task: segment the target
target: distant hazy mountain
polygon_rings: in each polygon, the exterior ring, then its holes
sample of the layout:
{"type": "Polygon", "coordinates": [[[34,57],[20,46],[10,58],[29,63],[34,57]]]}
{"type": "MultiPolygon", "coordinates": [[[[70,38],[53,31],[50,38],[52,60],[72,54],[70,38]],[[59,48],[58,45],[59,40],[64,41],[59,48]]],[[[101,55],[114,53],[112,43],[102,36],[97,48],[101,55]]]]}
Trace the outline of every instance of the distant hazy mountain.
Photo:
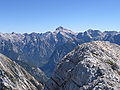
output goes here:
{"type": "MultiPolygon", "coordinates": [[[[88,43],[87,43],[80,45],[71,52],[66,55],[59,63],[52,77],[48,81],[45,86],[44,90],[120,90],[120,46],[118,45],[103,41],[96,41],[88,43]]],[[[96,33],[95,36],[96,38],[96,33]]]]}
{"type": "Polygon", "coordinates": [[[29,34],[25,33],[24,34],[12,33],[0,33],[0,53],[1,53],[7,56],[13,60],[17,62],[27,63],[28,65],[38,67],[42,69],[46,73],[50,76],[56,66],[56,65],[59,61],[63,57],[69,52],[73,50],[74,48],[80,44],[87,42],[96,41],[109,41],[113,43],[120,44],[120,33],[115,31],[108,31],[102,32],[98,30],[93,30],[89,29],[88,31],[77,33],[75,33],[70,30],[66,29],[62,27],[58,27],[54,32],[38,33],[33,33],[29,34]]]}
{"type": "Polygon", "coordinates": [[[35,79],[35,78],[31,76],[28,72],[19,65],[17,64],[16,63],[5,56],[1,54],[0,55],[0,90],[42,90],[43,87],[41,83],[40,83],[36,80],[35,79]]]}

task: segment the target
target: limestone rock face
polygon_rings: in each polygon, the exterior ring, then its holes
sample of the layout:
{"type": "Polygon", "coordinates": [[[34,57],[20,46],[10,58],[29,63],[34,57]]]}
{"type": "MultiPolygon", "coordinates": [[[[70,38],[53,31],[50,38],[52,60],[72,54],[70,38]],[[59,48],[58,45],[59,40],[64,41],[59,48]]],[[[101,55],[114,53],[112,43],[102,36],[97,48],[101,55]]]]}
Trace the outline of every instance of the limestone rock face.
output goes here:
{"type": "Polygon", "coordinates": [[[66,55],[61,61],[58,65],[52,77],[48,81],[45,86],[44,90],[120,90],[120,46],[118,46],[118,45],[103,41],[96,41],[88,43],[87,43],[80,45],[71,52],[66,55]]]}
{"type": "Polygon", "coordinates": [[[43,87],[42,84],[41,84],[36,80],[25,70],[20,66],[13,61],[8,58],[5,56],[1,54],[0,55],[0,90],[42,90],[43,87]]]}

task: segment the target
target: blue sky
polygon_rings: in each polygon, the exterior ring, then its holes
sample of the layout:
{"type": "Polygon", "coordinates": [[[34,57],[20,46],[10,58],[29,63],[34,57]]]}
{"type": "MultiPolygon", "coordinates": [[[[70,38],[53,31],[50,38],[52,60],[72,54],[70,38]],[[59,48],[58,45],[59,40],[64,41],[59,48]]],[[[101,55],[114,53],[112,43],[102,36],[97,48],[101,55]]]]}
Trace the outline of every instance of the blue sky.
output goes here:
{"type": "Polygon", "coordinates": [[[30,33],[31,32],[37,32],[54,31],[58,26],[62,26],[66,28],[71,29],[76,32],[84,31],[88,29],[98,29],[103,31],[108,30],[115,30],[119,31],[120,29],[120,0],[0,0],[0,32],[18,32],[22,33],[26,32],[30,33]]]}

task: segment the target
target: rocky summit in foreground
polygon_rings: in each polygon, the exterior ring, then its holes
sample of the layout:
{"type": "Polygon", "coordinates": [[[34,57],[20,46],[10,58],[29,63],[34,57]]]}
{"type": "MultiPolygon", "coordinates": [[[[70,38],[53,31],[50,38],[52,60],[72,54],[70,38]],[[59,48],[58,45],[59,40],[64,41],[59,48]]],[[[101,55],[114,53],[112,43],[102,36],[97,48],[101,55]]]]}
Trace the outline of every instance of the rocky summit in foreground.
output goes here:
{"type": "Polygon", "coordinates": [[[25,70],[20,66],[5,56],[1,54],[0,55],[0,90],[42,90],[43,87],[42,84],[41,84],[36,80],[25,70]]]}
{"type": "Polygon", "coordinates": [[[61,61],[58,65],[58,66],[54,74],[48,82],[47,82],[44,90],[120,90],[120,46],[108,42],[96,41],[95,42],[87,43],[81,45],[76,48],[71,52],[66,55],[61,61]]]}

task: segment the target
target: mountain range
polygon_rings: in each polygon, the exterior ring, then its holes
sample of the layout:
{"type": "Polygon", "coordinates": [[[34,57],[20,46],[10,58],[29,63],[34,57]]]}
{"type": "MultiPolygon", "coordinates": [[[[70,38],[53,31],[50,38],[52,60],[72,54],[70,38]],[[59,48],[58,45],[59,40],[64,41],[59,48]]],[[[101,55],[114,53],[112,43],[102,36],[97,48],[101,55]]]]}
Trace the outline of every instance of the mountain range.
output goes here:
{"type": "Polygon", "coordinates": [[[13,33],[0,33],[0,52],[13,60],[20,63],[26,63],[31,66],[33,66],[37,68],[41,68],[49,77],[51,75],[55,68],[57,63],[68,53],[71,51],[77,46],[83,43],[94,41],[110,41],[111,43],[115,43],[120,45],[120,32],[112,31],[106,31],[102,32],[98,30],[94,30],[90,29],[84,32],[82,32],[76,33],[68,29],[66,29],[60,26],[61,27],[56,28],[54,32],[38,33],[34,33],[28,34],[26,33],[22,34],[11,32],[13,33]]]}
{"type": "MultiPolygon", "coordinates": [[[[51,86],[49,82],[50,81],[51,82],[55,81],[56,82],[60,82],[53,79],[58,79],[58,77],[56,76],[58,72],[62,74],[63,73],[58,71],[60,70],[58,68],[61,63],[63,63],[64,66],[64,60],[63,60],[66,56],[69,53],[74,51],[76,47],[79,47],[84,48],[85,45],[88,49],[93,49],[92,46],[92,45],[96,47],[95,50],[96,53],[97,49],[98,48],[101,47],[102,49],[101,45],[105,45],[109,46],[109,45],[115,46],[113,45],[105,42],[100,42],[103,41],[108,41],[111,43],[117,44],[120,45],[120,32],[114,31],[106,31],[102,32],[99,30],[94,30],[90,29],[84,32],[73,32],[72,30],[66,29],[60,26],[61,27],[56,28],[54,32],[39,33],[35,33],[35,32],[29,34],[27,33],[22,34],[13,32],[11,33],[0,33],[0,51],[2,60],[4,64],[4,66],[1,63],[1,71],[7,72],[3,67],[6,67],[6,64],[9,65],[7,69],[10,70],[13,68],[17,68],[19,67],[23,69],[27,73],[24,75],[23,73],[24,78],[29,82],[29,78],[27,77],[31,77],[35,79],[31,80],[35,82],[35,85],[32,86],[34,87],[30,87],[29,88],[33,90],[35,89],[32,88],[37,88],[34,90],[39,90],[41,90],[44,86],[45,84],[45,90],[49,88],[50,90],[56,90],[55,88],[60,88],[60,90],[71,90],[73,89],[68,89],[69,85],[69,84],[66,86],[64,86],[68,88],[66,89],[58,85],[54,87],[51,86]],[[36,85],[36,83],[41,85],[40,86],[39,89],[38,88],[36,85]],[[15,67],[13,66],[12,68],[11,66],[14,62],[15,67]],[[89,46],[89,41],[94,43],[91,43],[89,46]],[[5,60],[2,58],[6,57],[5,60]],[[98,42],[94,42],[92,41],[96,41],[98,42]],[[87,45],[85,44],[83,43],[87,43],[87,45]],[[8,64],[6,63],[4,62],[8,62],[8,64]],[[26,74],[28,75],[26,78],[26,74]],[[52,89],[50,87],[54,88],[52,89]],[[83,46],[78,46],[81,45],[83,46]],[[46,83],[47,81],[47,85],[46,83]]],[[[13,88],[12,83],[10,86],[6,87],[5,85],[6,84],[1,84],[5,86],[0,88],[13,88]]],[[[16,72],[12,72],[15,80],[17,79],[15,74],[16,72]]],[[[1,77],[1,82],[3,83],[3,77],[1,72],[0,79],[1,77]]],[[[115,51],[119,51],[118,48],[112,48],[114,52],[115,51]]],[[[11,78],[5,74],[6,78],[9,78],[8,81],[11,81],[11,78]]],[[[26,85],[25,87],[26,89],[27,85],[29,86],[29,84],[25,81],[26,85]]],[[[82,88],[85,88],[77,83],[78,86],[82,88]]],[[[80,56],[75,56],[72,58],[78,58],[80,56]]],[[[17,72],[21,72],[21,69],[16,69],[18,70],[17,72]]],[[[110,56],[112,52],[107,56],[110,56]]],[[[116,44],[115,47],[119,47],[120,46],[116,46],[116,44]]],[[[106,46],[102,48],[107,48],[106,46]]],[[[87,53],[86,51],[82,53],[87,53]]],[[[116,61],[116,58],[113,58],[113,60],[115,59],[116,61]]],[[[64,67],[67,69],[67,66],[64,67]]],[[[88,88],[88,85],[84,86],[86,87],[87,86],[88,88]]],[[[19,86],[18,87],[14,87],[14,88],[18,88],[19,86]]],[[[10,83],[12,82],[8,82],[6,83],[10,83]]],[[[91,85],[94,85],[91,83],[90,81],[91,85]]],[[[11,70],[10,72],[7,73],[11,73],[11,70]]],[[[63,78],[62,76],[59,77],[63,78]]],[[[99,53],[98,51],[97,55],[99,53]]],[[[72,57],[71,54],[70,57],[72,57]]],[[[73,67],[71,66],[70,66],[71,68],[73,67]]],[[[116,88],[118,88],[117,85],[116,88]]],[[[110,51],[105,51],[108,52],[110,51]]],[[[89,54],[91,53],[90,51],[89,54]]],[[[110,62],[111,64],[111,59],[110,62]]],[[[25,89],[20,89],[23,90],[25,89]]]]}

